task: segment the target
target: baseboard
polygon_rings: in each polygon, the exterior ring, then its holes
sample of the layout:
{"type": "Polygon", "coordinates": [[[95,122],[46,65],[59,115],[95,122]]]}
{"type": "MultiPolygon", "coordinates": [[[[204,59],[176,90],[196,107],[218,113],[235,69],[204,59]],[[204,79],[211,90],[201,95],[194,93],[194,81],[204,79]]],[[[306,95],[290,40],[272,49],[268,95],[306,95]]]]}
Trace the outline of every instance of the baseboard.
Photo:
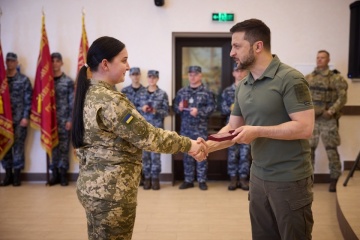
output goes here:
{"type": "MultiPolygon", "coordinates": [[[[42,181],[46,182],[47,178],[46,173],[21,173],[21,180],[24,181],[42,181]]],[[[329,183],[330,181],[330,175],[328,174],[315,174],[314,177],[314,183],[329,183]]],[[[160,174],[160,181],[165,182],[173,182],[173,174],[171,173],[162,173],[164,174],[160,174]]],[[[78,177],[78,173],[68,173],[68,180],[71,181],[76,181],[78,177]]],[[[5,173],[0,173],[0,179],[4,179],[5,173]]]]}
{"type": "MultiPolygon", "coordinates": [[[[355,163],[355,161],[347,160],[345,160],[344,163],[344,170],[351,170],[353,166],[355,163]]],[[[360,168],[360,166],[357,166],[359,167],[355,170],[359,170],[360,168]]]]}

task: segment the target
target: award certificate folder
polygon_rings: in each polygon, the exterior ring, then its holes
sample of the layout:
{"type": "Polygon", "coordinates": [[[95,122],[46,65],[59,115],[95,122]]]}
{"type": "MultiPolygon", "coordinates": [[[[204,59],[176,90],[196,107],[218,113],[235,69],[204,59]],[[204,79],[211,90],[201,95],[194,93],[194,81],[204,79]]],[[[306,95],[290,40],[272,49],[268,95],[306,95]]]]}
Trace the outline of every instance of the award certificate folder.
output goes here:
{"type": "Polygon", "coordinates": [[[221,142],[221,141],[232,140],[235,136],[236,138],[237,134],[233,135],[231,134],[235,131],[234,130],[230,130],[232,131],[222,133],[212,134],[208,136],[208,140],[216,141],[221,142]]]}

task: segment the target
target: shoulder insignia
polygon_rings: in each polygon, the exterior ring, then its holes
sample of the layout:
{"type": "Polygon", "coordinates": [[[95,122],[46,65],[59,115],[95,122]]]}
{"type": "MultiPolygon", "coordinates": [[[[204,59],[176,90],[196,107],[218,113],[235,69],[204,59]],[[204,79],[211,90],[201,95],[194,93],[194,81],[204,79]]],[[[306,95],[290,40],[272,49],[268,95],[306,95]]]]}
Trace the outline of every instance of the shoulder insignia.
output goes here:
{"type": "Polygon", "coordinates": [[[298,83],[300,84],[295,84],[294,87],[295,92],[297,99],[299,103],[304,103],[305,105],[309,105],[311,102],[311,97],[308,89],[306,85],[302,83],[298,83]]]}
{"type": "Polygon", "coordinates": [[[129,113],[128,112],[122,120],[123,123],[128,124],[132,121],[134,117],[129,113]]]}

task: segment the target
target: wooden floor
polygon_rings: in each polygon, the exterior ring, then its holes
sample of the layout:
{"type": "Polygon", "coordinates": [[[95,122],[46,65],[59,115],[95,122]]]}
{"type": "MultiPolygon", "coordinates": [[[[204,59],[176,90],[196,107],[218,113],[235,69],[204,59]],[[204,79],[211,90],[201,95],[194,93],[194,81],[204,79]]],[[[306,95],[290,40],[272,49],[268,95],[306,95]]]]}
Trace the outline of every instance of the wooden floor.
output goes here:
{"type": "MultiPolygon", "coordinates": [[[[209,182],[209,191],[200,191],[198,187],[185,190],[179,190],[177,185],[173,187],[170,183],[161,183],[161,191],[139,189],[137,215],[133,238],[133,240],[245,240],[251,239],[250,223],[248,209],[247,192],[239,189],[233,192],[227,190],[228,182],[209,182]]],[[[20,187],[0,187],[0,240],[37,240],[41,239],[52,240],[72,240],[87,239],[85,212],[78,201],[75,192],[75,182],[67,187],[56,186],[47,187],[42,183],[25,183],[20,187]]],[[[315,199],[313,205],[313,210],[315,223],[313,231],[313,240],[339,240],[343,239],[336,216],[336,193],[328,193],[328,184],[314,184],[315,199]]],[[[347,190],[351,191],[349,185],[347,190]]]]}
{"type": "Polygon", "coordinates": [[[360,238],[360,210],[359,206],[360,194],[360,171],[355,171],[352,178],[351,176],[348,181],[346,186],[343,185],[350,171],[345,171],[342,175],[337,185],[337,192],[338,210],[341,215],[340,219],[341,223],[340,227],[342,227],[343,232],[347,239],[356,240],[360,238]],[[345,221],[341,221],[343,216],[344,220],[345,221]]]}

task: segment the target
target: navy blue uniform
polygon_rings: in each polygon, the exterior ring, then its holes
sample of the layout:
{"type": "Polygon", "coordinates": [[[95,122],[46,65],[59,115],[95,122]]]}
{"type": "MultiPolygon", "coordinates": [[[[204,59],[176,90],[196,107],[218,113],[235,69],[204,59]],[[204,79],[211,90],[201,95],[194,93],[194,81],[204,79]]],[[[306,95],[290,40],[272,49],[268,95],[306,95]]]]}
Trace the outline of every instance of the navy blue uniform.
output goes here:
{"type": "Polygon", "coordinates": [[[69,131],[65,129],[66,122],[71,122],[72,118],[72,114],[74,95],[74,83],[72,79],[71,79],[63,73],[60,77],[54,78],[55,91],[56,97],[56,112],[58,131],[59,140],[59,144],[53,149],[52,154],[52,162],[49,169],[53,170],[56,168],[62,169],[61,168],[68,170],[69,168],[69,152],[70,136],[69,131]]]}
{"type": "Polygon", "coordinates": [[[31,108],[32,88],[30,81],[28,77],[22,74],[17,72],[14,77],[7,77],[9,86],[11,107],[12,113],[14,133],[14,143],[11,149],[7,153],[1,161],[3,168],[7,169],[11,168],[18,169],[23,169],[25,161],[24,151],[24,147],[27,134],[27,127],[20,126],[20,123],[23,118],[29,119],[30,112],[31,108]]]}
{"type": "MultiPolygon", "coordinates": [[[[192,88],[189,86],[180,89],[177,93],[173,105],[175,113],[179,114],[181,118],[181,125],[180,134],[188,137],[195,140],[200,136],[206,140],[208,133],[207,129],[208,127],[208,119],[216,107],[213,93],[204,87],[203,83],[197,88],[192,88]],[[187,100],[188,104],[188,108],[198,108],[198,115],[194,117],[190,115],[190,111],[186,110],[180,111],[178,107],[181,100],[187,100]]],[[[193,183],[195,179],[195,165],[196,163],[197,177],[198,182],[206,182],[207,178],[207,161],[197,162],[194,158],[187,154],[184,154],[183,162],[184,164],[184,170],[185,182],[193,183]]]]}
{"type": "MultiPolygon", "coordinates": [[[[166,92],[158,88],[155,92],[149,92],[148,89],[143,87],[143,89],[138,91],[138,94],[135,100],[135,105],[138,111],[143,115],[147,122],[158,128],[164,128],[164,118],[168,115],[169,111],[169,102],[168,97],[166,92]],[[155,113],[151,112],[145,112],[141,109],[144,105],[148,105],[155,109],[155,113]]],[[[143,172],[146,179],[152,178],[158,179],[161,171],[161,166],[160,153],[156,153],[147,151],[143,151],[143,155],[142,159],[143,163],[143,172]]]]}
{"type": "MultiPolygon", "coordinates": [[[[228,148],[228,173],[231,177],[240,176],[240,178],[246,178],[249,176],[250,160],[251,156],[250,151],[250,145],[246,144],[235,144],[228,148]]],[[[228,123],[234,101],[236,85],[232,83],[232,85],[224,89],[222,95],[221,110],[222,114],[227,115],[227,121],[228,123]]]]}

